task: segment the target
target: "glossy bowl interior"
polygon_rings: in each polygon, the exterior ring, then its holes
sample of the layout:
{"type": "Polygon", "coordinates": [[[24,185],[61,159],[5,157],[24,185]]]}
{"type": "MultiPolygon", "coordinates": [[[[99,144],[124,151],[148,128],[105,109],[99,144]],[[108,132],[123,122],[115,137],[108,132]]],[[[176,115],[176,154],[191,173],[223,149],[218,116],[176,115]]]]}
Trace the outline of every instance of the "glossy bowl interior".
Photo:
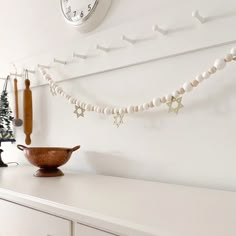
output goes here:
{"type": "Polygon", "coordinates": [[[33,165],[37,167],[38,167],[45,172],[47,172],[47,171],[51,173],[57,169],[59,167],[67,163],[70,158],[72,153],[80,148],[80,146],[77,146],[73,148],[69,148],[49,147],[26,147],[22,145],[17,145],[18,149],[19,149],[24,152],[25,155],[28,161],[33,165]]]}

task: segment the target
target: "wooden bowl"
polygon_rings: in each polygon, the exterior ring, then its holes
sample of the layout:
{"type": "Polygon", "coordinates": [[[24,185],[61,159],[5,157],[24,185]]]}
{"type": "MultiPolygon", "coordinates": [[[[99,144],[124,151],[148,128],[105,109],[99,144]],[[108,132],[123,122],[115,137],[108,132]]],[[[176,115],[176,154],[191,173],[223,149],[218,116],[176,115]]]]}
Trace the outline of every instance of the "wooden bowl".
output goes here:
{"type": "Polygon", "coordinates": [[[34,147],[30,148],[22,145],[16,145],[19,150],[23,151],[26,157],[31,164],[40,168],[41,169],[38,169],[34,175],[37,177],[50,177],[61,176],[65,174],[57,167],[64,165],[70,158],[72,153],[80,148],[80,146],[77,146],[73,148],[69,148],[49,147],[34,147]]]}

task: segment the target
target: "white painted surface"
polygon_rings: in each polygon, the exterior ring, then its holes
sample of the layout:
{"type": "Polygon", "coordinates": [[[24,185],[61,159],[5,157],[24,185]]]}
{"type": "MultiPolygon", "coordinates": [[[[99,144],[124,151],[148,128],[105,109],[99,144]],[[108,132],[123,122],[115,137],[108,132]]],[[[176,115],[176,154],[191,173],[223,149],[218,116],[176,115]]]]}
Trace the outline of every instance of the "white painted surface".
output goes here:
{"type": "MultiPolygon", "coordinates": [[[[236,100],[235,93],[236,82],[235,77],[235,65],[231,64],[226,70],[218,74],[190,95],[186,95],[183,99],[185,107],[178,116],[167,113],[167,107],[151,112],[124,117],[125,125],[118,129],[113,124],[113,120],[92,114],[86,114],[86,118],[77,120],[73,113],[73,107],[65,102],[61,97],[52,98],[48,91],[48,87],[37,88],[33,89],[34,105],[34,129],[32,138],[34,146],[73,146],[80,143],[82,147],[79,152],[74,154],[67,167],[79,170],[112,175],[193,185],[232,190],[236,191],[235,157],[236,151],[234,143],[236,131],[235,120],[236,116],[235,109],[236,100]]],[[[122,29],[127,35],[135,36],[152,34],[151,25],[157,23],[164,27],[176,29],[181,26],[194,26],[193,30],[180,31],[177,35],[158,36],[159,40],[147,42],[127,49],[115,52],[108,56],[104,55],[93,58],[88,64],[81,62],[76,69],[57,67],[60,75],[65,78],[79,74],[84,70],[89,72],[89,66],[100,66],[109,67],[108,62],[112,57],[111,62],[120,61],[141,56],[147,59],[152,57],[154,45],[160,43],[162,49],[168,51],[184,45],[191,47],[200,43],[211,45],[218,41],[224,42],[235,38],[235,16],[236,2],[232,0],[223,1],[183,0],[177,2],[169,0],[129,1],[115,0],[108,15],[101,26],[93,33],[88,34],[93,40],[87,44],[94,50],[94,38],[100,43],[110,43],[113,36],[116,40],[122,29]],[[221,16],[210,22],[200,25],[190,16],[194,9],[199,9],[204,16],[221,16]],[[114,32],[111,36],[102,38],[108,32],[114,32]],[[179,37],[176,41],[171,37],[179,37]],[[159,22],[152,22],[152,18],[159,22]],[[139,25],[140,20],[143,24],[139,25]]],[[[148,63],[136,66],[90,76],[61,83],[68,92],[89,102],[105,105],[113,104],[118,105],[126,105],[143,102],[153,97],[171,92],[177,87],[210,67],[216,58],[224,56],[234,44],[188,54],[183,56],[148,63]]],[[[87,52],[87,47],[83,48],[84,37],[74,29],[66,25],[59,10],[59,1],[29,1],[25,0],[18,2],[5,2],[0,14],[1,44],[1,52],[0,59],[3,68],[8,68],[8,62],[13,61],[23,62],[22,58],[32,57],[32,65],[37,62],[43,64],[40,55],[62,50],[69,58],[72,54],[72,49],[81,47],[87,52]],[[6,20],[8,12],[3,9],[11,9],[12,16],[6,20]]],[[[16,160],[26,162],[23,156],[14,145],[2,144],[5,151],[5,161],[16,160]]],[[[21,129],[17,129],[17,143],[23,143],[24,139],[21,129]]],[[[1,69],[4,74],[8,69],[1,69]]],[[[157,55],[162,51],[156,50],[157,55]]],[[[57,58],[62,55],[56,53],[57,58]]]]}
{"type": "Polygon", "coordinates": [[[112,236],[112,234],[93,228],[80,224],[76,224],[76,227],[75,236],[79,236],[83,235],[84,236],[112,236]]]}
{"type": "Polygon", "coordinates": [[[0,199],[0,236],[17,236],[21,235],[28,236],[32,235],[37,236],[48,236],[52,235],[59,236],[71,236],[72,232],[71,231],[71,222],[67,220],[63,219],[47,214],[28,208],[15,204],[0,199]]]}
{"type": "Polygon", "coordinates": [[[231,236],[235,236],[236,232],[235,224],[236,214],[236,193],[232,192],[213,190],[160,183],[97,175],[89,175],[65,170],[65,176],[57,178],[37,178],[32,176],[36,169],[31,167],[14,167],[16,168],[0,169],[0,197],[5,199],[59,216],[80,223],[109,232],[121,235],[134,236],[149,236],[153,235],[157,236],[200,236],[210,236],[208,235],[220,236],[224,235],[231,236]]]}

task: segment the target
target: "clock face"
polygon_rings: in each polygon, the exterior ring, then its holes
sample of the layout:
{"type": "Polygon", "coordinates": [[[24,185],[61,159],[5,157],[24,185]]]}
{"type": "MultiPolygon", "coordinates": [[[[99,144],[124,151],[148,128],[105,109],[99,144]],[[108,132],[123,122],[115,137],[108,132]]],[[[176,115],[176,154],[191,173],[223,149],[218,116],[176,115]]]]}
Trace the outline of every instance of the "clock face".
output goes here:
{"type": "Polygon", "coordinates": [[[66,19],[66,20],[75,25],[79,25],[86,21],[88,18],[89,20],[90,15],[92,15],[96,8],[98,4],[99,0],[60,0],[61,2],[61,7],[63,14],[66,19]]]}

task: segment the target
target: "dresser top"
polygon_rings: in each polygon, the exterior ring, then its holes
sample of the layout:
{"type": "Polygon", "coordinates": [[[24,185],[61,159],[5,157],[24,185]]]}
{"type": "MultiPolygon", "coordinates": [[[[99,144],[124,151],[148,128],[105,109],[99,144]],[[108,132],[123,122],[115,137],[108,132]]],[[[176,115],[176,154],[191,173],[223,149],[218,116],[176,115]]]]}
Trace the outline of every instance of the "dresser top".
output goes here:
{"type": "Polygon", "coordinates": [[[8,200],[66,218],[88,224],[96,228],[96,224],[115,233],[125,235],[138,235],[181,236],[236,236],[236,230],[235,223],[236,221],[236,193],[224,191],[161,183],[90,174],[86,174],[73,171],[69,171],[63,170],[66,176],[53,178],[37,178],[32,176],[36,169],[30,166],[17,166],[19,167],[0,168],[0,198],[8,200]]]}

